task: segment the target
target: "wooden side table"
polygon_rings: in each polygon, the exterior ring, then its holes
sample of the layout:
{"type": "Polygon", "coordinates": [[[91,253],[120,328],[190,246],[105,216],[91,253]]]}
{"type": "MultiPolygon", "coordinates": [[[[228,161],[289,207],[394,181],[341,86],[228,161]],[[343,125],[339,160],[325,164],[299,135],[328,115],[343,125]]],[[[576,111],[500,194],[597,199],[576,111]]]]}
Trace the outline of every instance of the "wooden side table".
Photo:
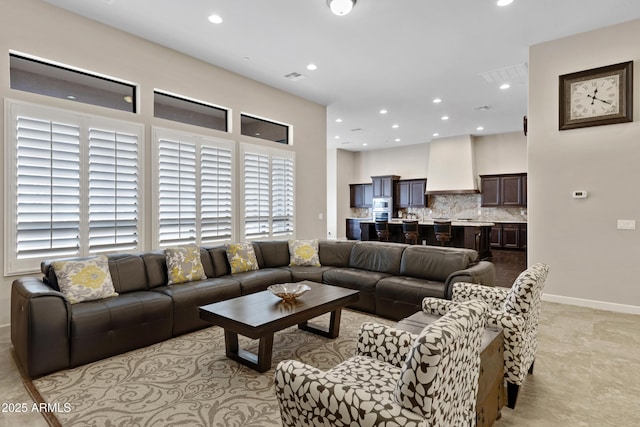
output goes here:
{"type": "MultiPolygon", "coordinates": [[[[480,352],[481,360],[478,391],[476,406],[476,421],[478,427],[489,427],[493,425],[496,419],[500,419],[502,407],[506,404],[506,397],[504,379],[504,340],[502,331],[487,328],[484,332],[480,352]]],[[[437,319],[439,317],[422,312],[418,312],[398,322],[396,327],[412,333],[417,334],[429,323],[437,319]]]]}

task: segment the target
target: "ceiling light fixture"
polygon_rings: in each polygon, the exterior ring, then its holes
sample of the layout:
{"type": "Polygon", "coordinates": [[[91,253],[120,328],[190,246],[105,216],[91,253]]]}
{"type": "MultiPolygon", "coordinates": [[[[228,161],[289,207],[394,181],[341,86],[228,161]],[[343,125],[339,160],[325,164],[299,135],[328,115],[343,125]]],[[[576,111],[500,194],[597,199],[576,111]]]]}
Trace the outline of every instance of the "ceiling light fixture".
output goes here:
{"type": "Polygon", "coordinates": [[[440,98],[436,98],[431,102],[438,104],[436,103],[441,103],[442,101],[442,99],[440,98]]]}
{"type": "Polygon", "coordinates": [[[385,109],[382,109],[378,112],[381,114],[386,114],[389,112],[385,109]]]}
{"type": "Polygon", "coordinates": [[[368,146],[368,144],[367,143],[363,143],[362,146],[368,146]]]}
{"type": "Polygon", "coordinates": [[[445,121],[443,120],[448,120],[449,118],[449,117],[445,115],[446,116],[442,116],[441,119],[441,120],[445,121]]]}
{"type": "Polygon", "coordinates": [[[351,11],[355,5],[357,0],[327,0],[327,5],[335,15],[342,16],[346,15],[351,12],[351,11]]]}
{"type": "Polygon", "coordinates": [[[335,121],[338,123],[341,123],[343,120],[341,118],[337,118],[335,121]]]}
{"type": "Polygon", "coordinates": [[[223,21],[223,20],[219,15],[213,14],[208,17],[208,19],[211,23],[218,24],[222,23],[223,21]]]}
{"type": "Polygon", "coordinates": [[[513,4],[513,0],[498,0],[496,4],[499,6],[506,6],[511,4],[512,2],[513,4]]]}
{"type": "Polygon", "coordinates": [[[312,63],[311,63],[309,64],[308,64],[306,68],[311,71],[317,70],[318,66],[312,63]]]}
{"type": "Polygon", "coordinates": [[[438,137],[439,135],[439,133],[433,133],[432,136],[434,137],[438,137]]]}
{"type": "Polygon", "coordinates": [[[480,126],[479,126],[475,129],[479,131],[485,130],[484,129],[484,127],[480,126]]]}
{"type": "Polygon", "coordinates": [[[399,128],[399,125],[398,124],[394,124],[393,123],[392,128],[395,129],[399,128]]]}
{"type": "Polygon", "coordinates": [[[510,84],[506,83],[502,84],[499,88],[502,90],[505,90],[510,88],[510,84]]]}

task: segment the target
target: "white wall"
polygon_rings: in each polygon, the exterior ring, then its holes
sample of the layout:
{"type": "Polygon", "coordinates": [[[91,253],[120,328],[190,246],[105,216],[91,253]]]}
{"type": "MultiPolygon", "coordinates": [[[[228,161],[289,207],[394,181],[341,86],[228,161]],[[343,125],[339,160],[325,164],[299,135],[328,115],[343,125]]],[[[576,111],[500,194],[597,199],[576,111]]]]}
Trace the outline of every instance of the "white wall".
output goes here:
{"type": "Polygon", "coordinates": [[[371,176],[382,175],[399,175],[401,179],[426,178],[429,149],[429,144],[419,144],[379,150],[364,151],[354,153],[354,179],[353,183],[364,183],[371,182],[371,176]]]}
{"type": "Polygon", "coordinates": [[[527,138],[523,132],[513,132],[508,133],[473,137],[474,141],[476,165],[476,171],[478,175],[493,174],[516,173],[522,173],[527,171],[527,138]]]}
{"type": "MultiPolygon", "coordinates": [[[[144,150],[146,168],[144,179],[150,180],[151,126],[156,125],[190,131],[233,140],[283,147],[282,145],[239,135],[240,112],[246,112],[292,125],[294,132],[293,146],[287,148],[296,152],[296,224],[299,238],[316,238],[326,236],[326,219],[319,219],[319,214],[326,214],[326,108],[235,74],[76,15],[37,0],[3,1],[0,6],[0,97],[14,99],[142,123],[145,127],[146,140],[144,150]],[[137,115],[9,89],[9,50],[26,53],[139,84],[141,104],[137,115]],[[232,108],[233,132],[226,133],[174,123],[153,118],[153,91],[157,88],[232,108]]],[[[0,325],[8,324],[9,320],[10,285],[14,277],[3,277],[0,281],[0,325]]],[[[151,193],[147,192],[145,203],[150,210],[151,193]]],[[[4,169],[4,150],[0,150],[0,164],[4,169]]],[[[4,135],[4,120],[0,120],[0,135],[4,135]]],[[[4,172],[0,177],[0,185],[4,188],[4,172]]],[[[0,227],[0,241],[4,236],[4,227],[0,227]]],[[[150,231],[145,246],[150,249],[150,231]]],[[[0,212],[0,223],[4,223],[4,215],[0,212]]]]}
{"type": "Polygon", "coordinates": [[[528,236],[529,264],[540,261],[550,263],[550,272],[545,291],[547,299],[620,311],[640,313],[640,281],[636,267],[640,253],[640,230],[617,230],[616,225],[618,219],[640,220],[640,109],[638,90],[640,71],[638,43],[640,36],[640,19],[627,23],[534,46],[530,50],[528,169],[529,231],[528,236]],[[564,74],[622,62],[634,60],[634,122],[562,131],[558,131],[558,76],[564,74]],[[572,199],[573,190],[587,190],[589,195],[588,199],[572,199]]]}

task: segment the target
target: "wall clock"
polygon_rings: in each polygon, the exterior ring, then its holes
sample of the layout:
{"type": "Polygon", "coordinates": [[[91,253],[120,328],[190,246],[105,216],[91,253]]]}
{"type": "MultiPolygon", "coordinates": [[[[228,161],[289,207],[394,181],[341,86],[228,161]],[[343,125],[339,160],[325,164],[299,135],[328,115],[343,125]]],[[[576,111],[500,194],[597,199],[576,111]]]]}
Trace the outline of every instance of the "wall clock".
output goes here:
{"type": "Polygon", "coordinates": [[[633,121],[633,60],[623,63],[606,66],[559,76],[559,130],[564,130],[585,127],[627,122],[633,121]]]}

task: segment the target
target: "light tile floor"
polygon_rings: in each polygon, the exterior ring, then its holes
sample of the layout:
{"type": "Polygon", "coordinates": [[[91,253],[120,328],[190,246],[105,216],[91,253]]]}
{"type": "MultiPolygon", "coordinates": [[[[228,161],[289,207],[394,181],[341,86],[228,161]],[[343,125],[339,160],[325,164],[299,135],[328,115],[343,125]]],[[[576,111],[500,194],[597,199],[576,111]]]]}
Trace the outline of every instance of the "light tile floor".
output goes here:
{"type": "MultiPolygon", "coordinates": [[[[495,423],[496,427],[516,426],[557,427],[587,426],[591,427],[614,426],[619,427],[640,425],[640,315],[629,315],[573,306],[544,302],[541,317],[538,354],[534,374],[529,376],[520,390],[520,394],[515,411],[504,407],[502,418],[495,423]]],[[[2,405],[13,403],[26,403],[30,409],[32,402],[23,385],[11,354],[10,334],[8,328],[1,328],[0,333],[0,393],[2,405]]],[[[43,426],[48,425],[38,412],[16,413],[0,412],[0,427],[43,426]]]]}

